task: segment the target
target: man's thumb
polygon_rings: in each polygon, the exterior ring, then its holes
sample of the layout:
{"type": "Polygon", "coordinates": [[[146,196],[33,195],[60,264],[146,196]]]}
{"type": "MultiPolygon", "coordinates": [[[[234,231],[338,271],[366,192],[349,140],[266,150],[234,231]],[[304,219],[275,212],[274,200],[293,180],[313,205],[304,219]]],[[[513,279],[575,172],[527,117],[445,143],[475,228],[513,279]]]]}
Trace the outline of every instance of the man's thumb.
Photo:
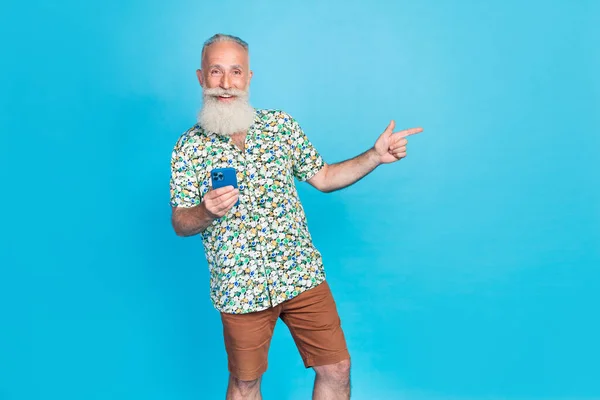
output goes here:
{"type": "Polygon", "coordinates": [[[385,131],[385,132],[387,136],[391,136],[395,127],[395,122],[396,121],[392,120],[391,121],[387,127],[385,131]]]}

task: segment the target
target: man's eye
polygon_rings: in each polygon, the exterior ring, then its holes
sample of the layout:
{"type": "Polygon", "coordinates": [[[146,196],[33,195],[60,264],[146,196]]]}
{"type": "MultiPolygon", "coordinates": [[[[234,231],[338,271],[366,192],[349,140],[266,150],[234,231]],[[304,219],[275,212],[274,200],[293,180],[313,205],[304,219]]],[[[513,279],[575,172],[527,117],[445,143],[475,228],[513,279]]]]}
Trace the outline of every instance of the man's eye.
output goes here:
{"type": "Polygon", "coordinates": [[[233,73],[235,74],[233,75],[241,75],[241,71],[237,70],[236,69],[233,73]]]}
{"type": "Polygon", "coordinates": [[[216,75],[220,73],[220,71],[218,70],[212,70],[211,73],[211,75],[216,75]]]}

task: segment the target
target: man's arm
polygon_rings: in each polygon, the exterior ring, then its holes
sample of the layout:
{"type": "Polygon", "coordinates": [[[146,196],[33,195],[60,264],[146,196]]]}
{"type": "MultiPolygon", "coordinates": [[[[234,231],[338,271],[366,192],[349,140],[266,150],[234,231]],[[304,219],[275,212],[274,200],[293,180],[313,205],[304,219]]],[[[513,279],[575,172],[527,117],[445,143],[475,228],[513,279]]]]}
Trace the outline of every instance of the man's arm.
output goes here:
{"type": "Polygon", "coordinates": [[[176,207],[172,207],[172,224],[176,234],[183,237],[195,235],[204,231],[207,227],[211,225],[214,220],[208,217],[203,203],[198,205],[190,208],[176,207]]]}
{"type": "Polygon", "coordinates": [[[341,162],[333,164],[326,164],[311,178],[307,182],[319,190],[327,193],[342,189],[355,183],[374,170],[380,164],[379,157],[373,149],[369,150],[351,159],[341,162]]]}
{"type": "Polygon", "coordinates": [[[239,196],[239,190],[229,186],[209,191],[204,197],[201,203],[196,206],[190,207],[172,207],[172,224],[175,231],[178,236],[191,236],[202,232],[217,219],[225,215],[234,205],[237,201],[239,196]]]}
{"type": "Polygon", "coordinates": [[[407,136],[421,132],[423,128],[414,128],[392,133],[396,123],[392,120],[388,126],[378,139],[373,147],[360,155],[351,159],[338,163],[329,165],[325,164],[323,168],[312,177],[308,181],[312,186],[323,192],[330,192],[350,186],[374,170],[377,166],[401,160],[402,158],[406,157],[407,136]]]}

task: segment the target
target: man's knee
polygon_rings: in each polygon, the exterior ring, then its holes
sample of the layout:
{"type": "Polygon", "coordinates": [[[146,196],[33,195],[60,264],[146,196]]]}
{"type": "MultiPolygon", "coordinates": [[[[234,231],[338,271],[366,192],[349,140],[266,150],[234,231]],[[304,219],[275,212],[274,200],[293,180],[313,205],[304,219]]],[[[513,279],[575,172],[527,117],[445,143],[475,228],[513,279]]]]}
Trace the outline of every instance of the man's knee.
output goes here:
{"type": "Polygon", "coordinates": [[[253,380],[242,380],[237,378],[230,374],[230,383],[240,394],[245,395],[254,393],[260,389],[260,385],[261,377],[253,380]]]}
{"type": "Polygon", "coordinates": [[[313,367],[315,371],[319,378],[326,380],[333,383],[334,382],[341,386],[345,386],[349,383],[350,377],[350,360],[344,360],[337,363],[328,365],[321,366],[317,366],[313,367]]]}

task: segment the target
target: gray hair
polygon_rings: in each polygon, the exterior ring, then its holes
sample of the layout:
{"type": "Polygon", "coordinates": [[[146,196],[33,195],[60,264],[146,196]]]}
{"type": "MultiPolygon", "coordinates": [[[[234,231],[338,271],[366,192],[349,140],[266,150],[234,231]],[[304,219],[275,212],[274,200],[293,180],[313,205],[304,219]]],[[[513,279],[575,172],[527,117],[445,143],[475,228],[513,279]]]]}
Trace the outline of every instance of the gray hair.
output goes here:
{"type": "Polygon", "coordinates": [[[205,51],[207,47],[215,43],[221,42],[228,41],[234,42],[240,45],[248,52],[249,47],[247,42],[236,36],[225,34],[219,33],[214,35],[204,42],[202,50],[202,58],[204,57],[205,51]]]}

